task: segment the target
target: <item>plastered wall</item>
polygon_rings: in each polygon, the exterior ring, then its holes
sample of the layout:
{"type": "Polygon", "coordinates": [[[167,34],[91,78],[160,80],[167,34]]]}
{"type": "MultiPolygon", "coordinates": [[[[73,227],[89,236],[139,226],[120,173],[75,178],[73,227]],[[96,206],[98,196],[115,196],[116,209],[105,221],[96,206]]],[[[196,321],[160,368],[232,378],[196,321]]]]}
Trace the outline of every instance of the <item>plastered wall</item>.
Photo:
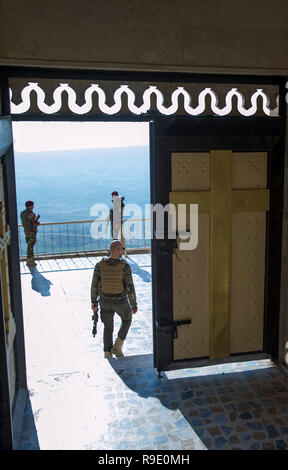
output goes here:
{"type": "Polygon", "coordinates": [[[75,67],[185,71],[288,74],[288,0],[113,0],[0,0],[0,64],[60,66],[75,67]]]}

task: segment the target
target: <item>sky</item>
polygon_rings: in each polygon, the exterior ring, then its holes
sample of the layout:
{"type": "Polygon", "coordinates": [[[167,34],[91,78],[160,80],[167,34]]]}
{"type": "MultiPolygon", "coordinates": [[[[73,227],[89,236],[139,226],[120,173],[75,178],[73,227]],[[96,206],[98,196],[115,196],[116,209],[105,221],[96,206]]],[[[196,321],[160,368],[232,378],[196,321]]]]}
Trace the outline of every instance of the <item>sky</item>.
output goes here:
{"type": "Polygon", "coordinates": [[[31,152],[97,148],[127,147],[144,146],[149,146],[149,122],[49,122],[31,122],[13,122],[13,128],[14,150],[17,152],[31,152]]]}

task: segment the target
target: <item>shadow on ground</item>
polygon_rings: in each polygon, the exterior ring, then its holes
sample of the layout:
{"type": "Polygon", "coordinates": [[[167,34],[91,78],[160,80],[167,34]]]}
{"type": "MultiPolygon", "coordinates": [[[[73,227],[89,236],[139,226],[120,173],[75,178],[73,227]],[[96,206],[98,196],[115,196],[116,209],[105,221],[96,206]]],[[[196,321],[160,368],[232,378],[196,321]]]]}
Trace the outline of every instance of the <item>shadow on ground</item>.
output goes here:
{"type": "Polygon", "coordinates": [[[141,268],[138,263],[137,263],[131,259],[128,255],[127,260],[130,265],[132,270],[132,274],[135,274],[139,276],[143,282],[145,282],[150,283],[152,279],[151,274],[144,269],[141,268]]]}
{"type": "Polygon", "coordinates": [[[166,408],[170,410],[179,410],[184,418],[177,421],[176,426],[180,431],[189,425],[208,449],[279,449],[288,449],[288,380],[276,366],[265,367],[235,372],[209,373],[209,368],[206,368],[206,375],[202,375],[198,368],[181,371],[163,372],[163,377],[159,378],[153,366],[152,354],[133,357],[109,360],[111,366],[125,384],[142,398],[155,397],[166,408]]]}
{"type": "Polygon", "coordinates": [[[29,267],[29,270],[32,276],[31,285],[32,289],[40,294],[45,297],[51,295],[50,292],[50,288],[52,284],[52,282],[44,277],[42,274],[40,274],[36,267],[29,267]]]}
{"type": "Polygon", "coordinates": [[[37,432],[31,404],[29,397],[26,400],[26,405],[24,415],[22,433],[21,432],[20,448],[17,450],[40,450],[37,432]]]}

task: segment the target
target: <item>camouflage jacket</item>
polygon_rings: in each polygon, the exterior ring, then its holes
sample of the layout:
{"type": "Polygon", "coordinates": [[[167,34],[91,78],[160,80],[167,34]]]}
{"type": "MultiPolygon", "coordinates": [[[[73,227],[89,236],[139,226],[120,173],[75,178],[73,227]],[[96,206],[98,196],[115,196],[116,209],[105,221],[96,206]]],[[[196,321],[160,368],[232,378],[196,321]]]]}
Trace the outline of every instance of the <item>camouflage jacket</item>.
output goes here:
{"type": "Polygon", "coordinates": [[[24,230],[25,234],[30,235],[28,234],[37,233],[37,228],[40,224],[34,212],[30,209],[25,209],[27,210],[22,211],[20,215],[21,220],[24,230]]]}
{"type": "MultiPolygon", "coordinates": [[[[103,294],[101,291],[101,281],[100,262],[97,263],[94,270],[91,287],[91,303],[96,302],[100,296],[103,298],[107,298],[119,301],[125,300],[127,295],[132,308],[136,308],[137,306],[136,295],[132,276],[131,267],[126,261],[122,259],[124,261],[123,278],[124,289],[123,293],[119,294],[103,294]]],[[[106,262],[114,266],[120,263],[120,259],[104,258],[106,262]]]]}

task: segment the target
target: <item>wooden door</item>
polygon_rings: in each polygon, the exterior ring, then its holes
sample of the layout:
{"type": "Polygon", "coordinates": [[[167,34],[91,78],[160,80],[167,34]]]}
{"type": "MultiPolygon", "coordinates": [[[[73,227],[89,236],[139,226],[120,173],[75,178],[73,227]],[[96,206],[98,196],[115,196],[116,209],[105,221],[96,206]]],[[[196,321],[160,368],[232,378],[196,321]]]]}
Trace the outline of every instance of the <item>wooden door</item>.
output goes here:
{"type": "Polygon", "coordinates": [[[151,204],[173,205],[186,204],[188,222],[190,204],[198,204],[198,246],[193,250],[179,250],[179,236],[174,240],[169,239],[168,232],[164,229],[164,237],[160,240],[153,224],[152,255],[152,279],[154,364],[159,371],[221,361],[231,361],[231,356],[259,353],[276,357],[277,353],[281,266],[282,189],[284,152],[281,145],[282,125],[280,120],[268,119],[193,119],[177,117],[166,121],[160,120],[155,122],[151,148],[151,204]]]}
{"type": "MultiPolygon", "coordinates": [[[[185,204],[188,209],[191,204],[198,204],[199,215],[198,234],[198,247],[193,250],[176,249],[173,259],[173,321],[190,320],[191,323],[179,326],[178,337],[174,339],[174,360],[209,356],[211,359],[226,357],[234,353],[261,351],[263,347],[266,235],[266,213],[269,209],[269,192],[266,188],[267,184],[267,152],[233,152],[229,150],[214,150],[203,153],[172,153],[171,158],[172,191],[170,195],[170,201],[177,208],[178,204],[185,204]]],[[[189,222],[189,209],[187,211],[187,219],[189,222]]]]}

